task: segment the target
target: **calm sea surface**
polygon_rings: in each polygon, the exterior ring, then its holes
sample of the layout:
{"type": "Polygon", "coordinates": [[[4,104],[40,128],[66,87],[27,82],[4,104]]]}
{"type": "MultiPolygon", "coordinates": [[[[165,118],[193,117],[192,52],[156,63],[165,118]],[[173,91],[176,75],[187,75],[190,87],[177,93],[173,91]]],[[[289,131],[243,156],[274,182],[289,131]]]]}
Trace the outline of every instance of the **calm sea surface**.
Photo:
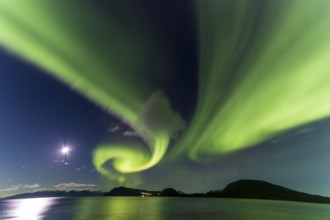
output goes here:
{"type": "Polygon", "coordinates": [[[314,220],[326,220],[330,219],[330,205],[305,203],[276,201],[258,200],[228,199],[214,198],[159,198],[151,197],[147,198],[133,197],[88,197],[84,198],[44,198],[30,199],[0,200],[0,219],[3,220],[50,220],[73,220],[116,219],[120,220],[141,219],[146,220],[150,219],[161,220],[170,220],[185,219],[190,220],[194,219],[249,220],[281,220],[285,219],[314,220]]]}

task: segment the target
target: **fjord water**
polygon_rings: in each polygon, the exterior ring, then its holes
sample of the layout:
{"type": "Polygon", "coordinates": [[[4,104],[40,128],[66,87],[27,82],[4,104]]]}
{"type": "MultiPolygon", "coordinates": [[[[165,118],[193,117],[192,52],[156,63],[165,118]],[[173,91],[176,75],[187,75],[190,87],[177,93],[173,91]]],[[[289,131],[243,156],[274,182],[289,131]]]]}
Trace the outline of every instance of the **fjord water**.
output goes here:
{"type": "Polygon", "coordinates": [[[330,205],[326,204],[318,204],[295,202],[263,200],[210,198],[162,198],[150,197],[146,198],[136,197],[88,197],[84,198],[40,198],[28,199],[0,200],[0,220],[56,220],[60,219],[71,220],[88,220],[92,219],[121,220],[139,219],[148,220],[173,220],[210,219],[233,220],[237,219],[242,220],[273,220],[277,219],[286,220],[292,219],[307,220],[326,220],[330,218],[330,205]]]}

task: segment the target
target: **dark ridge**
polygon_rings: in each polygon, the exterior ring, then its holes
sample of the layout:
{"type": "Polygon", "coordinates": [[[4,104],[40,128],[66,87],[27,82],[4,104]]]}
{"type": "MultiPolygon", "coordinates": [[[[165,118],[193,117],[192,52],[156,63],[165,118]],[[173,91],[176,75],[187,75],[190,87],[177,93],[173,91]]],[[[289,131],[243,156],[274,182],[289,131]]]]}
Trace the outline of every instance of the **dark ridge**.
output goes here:
{"type": "Polygon", "coordinates": [[[160,192],[156,191],[150,191],[138,189],[133,189],[121,186],[120,187],[116,187],[108,192],[107,192],[102,195],[107,196],[144,196],[142,195],[151,196],[155,196],[159,195],[160,192]]]}
{"type": "Polygon", "coordinates": [[[330,198],[317,195],[313,195],[293,190],[280,186],[263,181],[257,180],[239,180],[228,185],[222,190],[216,190],[210,191],[206,193],[198,193],[186,194],[178,191],[172,188],[167,188],[161,191],[149,191],[137,189],[132,189],[124,187],[117,187],[113,189],[109,192],[104,194],[106,196],[151,196],[174,197],[203,197],[226,198],[235,198],[258,199],[278,200],[289,201],[309,202],[314,203],[330,203],[330,198]]]}
{"type": "Polygon", "coordinates": [[[264,181],[254,180],[241,180],[228,184],[220,194],[219,197],[230,198],[239,198],[262,199],[278,200],[293,201],[310,202],[317,203],[330,203],[330,198],[317,195],[313,195],[305,193],[300,192],[276,185],[264,181]]]}
{"type": "Polygon", "coordinates": [[[171,197],[177,197],[183,195],[181,194],[173,188],[167,188],[165,189],[160,192],[160,196],[171,197]]]}

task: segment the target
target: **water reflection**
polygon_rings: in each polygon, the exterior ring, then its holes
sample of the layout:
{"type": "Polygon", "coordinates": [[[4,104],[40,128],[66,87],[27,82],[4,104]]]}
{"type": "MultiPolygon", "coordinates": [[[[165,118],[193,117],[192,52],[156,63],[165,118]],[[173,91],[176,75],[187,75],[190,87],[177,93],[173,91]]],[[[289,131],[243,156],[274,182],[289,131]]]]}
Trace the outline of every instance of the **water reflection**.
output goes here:
{"type": "Polygon", "coordinates": [[[303,220],[324,220],[330,218],[330,204],[317,204],[294,202],[264,200],[200,198],[162,198],[152,197],[148,198],[134,197],[90,197],[86,198],[46,198],[32,199],[10,200],[0,200],[0,220],[57,220],[61,219],[66,220],[136,220],[189,220],[193,219],[200,220],[212,220],[216,219],[227,220],[237,219],[252,220],[279,220],[277,219],[286,220],[296,219],[303,220]]]}
{"type": "Polygon", "coordinates": [[[166,200],[157,198],[150,198],[142,199],[139,197],[116,197],[114,198],[89,198],[79,199],[77,207],[79,211],[75,216],[75,220],[100,219],[112,220],[125,219],[142,219],[146,220],[149,219],[162,220],[162,214],[160,210],[162,209],[162,203],[166,200]]]}
{"type": "Polygon", "coordinates": [[[330,215],[330,205],[280,201],[264,200],[234,199],[189,198],[163,198],[151,197],[147,198],[135,197],[104,197],[102,198],[80,198],[75,201],[75,211],[74,218],[69,218],[76,220],[88,220],[92,219],[105,220],[135,220],[139,219],[144,220],[189,220],[193,219],[204,220],[212,220],[216,219],[229,220],[233,219],[256,220],[260,219],[275,220],[289,220],[293,219],[306,220],[320,220],[329,219],[330,215]]]}
{"type": "Polygon", "coordinates": [[[50,207],[54,202],[54,198],[34,198],[30,199],[25,199],[9,200],[5,201],[5,203],[1,205],[4,206],[4,216],[0,219],[22,220],[40,220],[44,219],[45,214],[50,207]]]}

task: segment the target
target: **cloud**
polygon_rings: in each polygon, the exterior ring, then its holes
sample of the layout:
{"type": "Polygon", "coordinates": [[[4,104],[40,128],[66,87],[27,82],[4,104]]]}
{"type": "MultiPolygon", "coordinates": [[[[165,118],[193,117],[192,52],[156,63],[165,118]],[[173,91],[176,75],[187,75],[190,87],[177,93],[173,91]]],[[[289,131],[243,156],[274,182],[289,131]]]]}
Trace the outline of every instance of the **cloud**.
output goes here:
{"type": "Polygon", "coordinates": [[[36,192],[49,191],[54,191],[54,188],[50,188],[42,187],[44,188],[39,188],[32,190],[32,192],[36,192]]]}
{"type": "Polygon", "coordinates": [[[26,189],[33,189],[33,190],[41,187],[41,185],[37,183],[29,185],[27,184],[28,185],[23,185],[23,188],[26,189]]]}
{"type": "Polygon", "coordinates": [[[54,187],[56,190],[65,191],[73,191],[71,190],[80,191],[88,190],[92,191],[99,190],[98,185],[94,184],[90,184],[78,183],[71,182],[69,183],[61,183],[54,186],[54,187]]]}
{"type": "Polygon", "coordinates": [[[144,106],[140,114],[140,118],[139,119],[142,124],[155,134],[162,134],[166,133],[171,139],[175,139],[178,133],[179,132],[185,130],[185,123],[184,119],[180,115],[180,114],[171,109],[170,103],[168,99],[162,91],[157,91],[151,96],[144,106]]]}
{"type": "Polygon", "coordinates": [[[119,129],[120,131],[120,126],[116,125],[116,126],[108,130],[110,133],[114,133],[118,131],[119,129]]]}
{"type": "Polygon", "coordinates": [[[128,130],[128,131],[123,132],[123,136],[136,137],[140,135],[137,133],[138,132],[128,130]]]}
{"type": "Polygon", "coordinates": [[[29,192],[30,193],[44,191],[82,191],[86,190],[91,191],[100,191],[101,189],[95,184],[91,184],[77,183],[72,182],[68,183],[61,183],[56,185],[52,187],[44,187],[39,184],[40,183],[28,184],[22,184],[22,183],[14,185],[9,186],[5,188],[0,188],[0,197],[4,197],[16,194],[29,192]]]}
{"type": "Polygon", "coordinates": [[[10,192],[17,191],[21,189],[21,185],[23,184],[19,184],[17,185],[13,185],[6,188],[4,188],[0,189],[0,192],[10,192]]]}
{"type": "Polygon", "coordinates": [[[86,165],[82,165],[84,166],[78,167],[74,170],[77,172],[84,171],[88,171],[89,169],[86,165]]]}
{"type": "Polygon", "coordinates": [[[41,187],[42,186],[38,183],[34,183],[36,184],[22,184],[12,185],[6,188],[4,188],[0,189],[0,192],[13,192],[26,189],[31,190],[35,190],[41,187]]]}

